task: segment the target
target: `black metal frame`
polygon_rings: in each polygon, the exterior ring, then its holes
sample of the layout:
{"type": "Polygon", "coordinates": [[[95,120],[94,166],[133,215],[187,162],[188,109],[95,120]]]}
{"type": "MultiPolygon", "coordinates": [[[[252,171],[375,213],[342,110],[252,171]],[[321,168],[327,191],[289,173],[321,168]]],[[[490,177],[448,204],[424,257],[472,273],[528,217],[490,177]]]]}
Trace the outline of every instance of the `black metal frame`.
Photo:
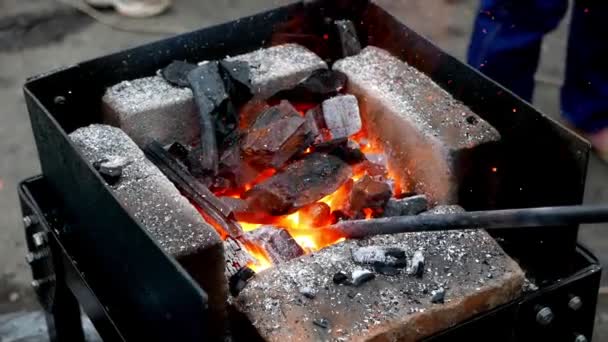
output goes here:
{"type": "MultiPolygon", "coordinates": [[[[23,212],[26,217],[34,218],[35,223],[26,227],[26,236],[30,253],[40,252],[41,248],[34,245],[32,237],[35,233],[44,232],[48,237],[48,247],[51,251],[49,263],[39,259],[32,267],[34,278],[38,279],[53,276],[55,280],[51,287],[39,290],[40,301],[45,305],[48,325],[52,341],[83,341],[79,304],[91,320],[104,341],[132,341],[141,339],[127,336],[139,331],[150,328],[149,323],[134,318],[129,326],[122,326],[114,320],[115,312],[107,309],[94,290],[105,284],[89,284],[88,275],[83,272],[77,259],[71,255],[75,242],[72,234],[74,227],[66,223],[64,212],[42,176],[25,180],[18,188],[23,212]]],[[[522,341],[531,340],[572,341],[576,335],[581,334],[590,340],[592,335],[596,303],[601,274],[601,268],[596,258],[583,247],[577,246],[575,261],[576,271],[559,281],[471,319],[428,339],[434,341],[452,341],[456,340],[485,341],[491,336],[493,341],[522,341]],[[555,316],[554,322],[545,327],[536,322],[536,315],[540,307],[550,308],[555,316]],[[567,305],[573,296],[578,296],[583,304],[580,309],[574,310],[567,305]]],[[[165,340],[194,341],[201,340],[201,336],[185,335],[178,329],[195,329],[199,323],[198,318],[181,314],[200,304],[183,302],[179,298],[171,297],[182,304],[178,306],[160,308],[146,301],[139,303],[139,310],[148,312],[148,316],[174,316],[184,321],[174,321],[157,322],[164,332],[163,336],[147,336],[146,340],[165,340]]],[[[153,287],[158,296],[163,296],[167,288],[153,287]]],[[[157,277],[173,277],[176,275],[156,273],[157,277]]],[[[126,302],[115,310],[128,310],[126,302]]],[[[198,287],[192,282],[191,287],[198,287]]]]}
{"type": "MultiPolygon", "coordinates": [[[[24,91],[44,176],[45,191],[55,195],[52,201],[61,211],[70,233],[52,233],[49,239],[58,276],[57,293],[69,300],[68,291],[61,291],[63,279],[68,279],[67,286],[79,301],[103,335],[117,340],[168,339],[188,341],[205,337],[206,295],[174,259],[164,253],[146,231],[120,204],[100,177],[69,140],[67,134],[79,127],[101,121],[100,102],[105,88],[123,80],[151,75],[175,59],[194,61],[224,57],[256,49],[262,46],[288,41],[296,41],[307,46],[328,60],[335,57],[328,19],[349,18],[353,20],[364,43],[382,47],[419,69],[497,128],[503,137],[498,154],[491,156],[487,165],[479,165],[467,170],[459,201],[466,209],[493,209],[578,204],[582,203],[589,148],[589,144],[511,93],[441,50],[414,32],[375,4],[365,1],[328,0],[293,4],[232,22],[181,35],[75,65],[27,80],[24,91]],[[91,302],[82,302],[81,294],[87,292],[96,299],[91,302]],[[326,33],[330,33],[330,39],[313,39],[326,33]]],[[[556,279],[569,277],[581,270],[576,261],[579,255],[576,247],[577,225],[552,229],[532,228],[516,232],[497,232],[501,244],[542,287],[554,285],[556,279]]],[[[21,197],[35,204],[25,186],[21,197]]]]}

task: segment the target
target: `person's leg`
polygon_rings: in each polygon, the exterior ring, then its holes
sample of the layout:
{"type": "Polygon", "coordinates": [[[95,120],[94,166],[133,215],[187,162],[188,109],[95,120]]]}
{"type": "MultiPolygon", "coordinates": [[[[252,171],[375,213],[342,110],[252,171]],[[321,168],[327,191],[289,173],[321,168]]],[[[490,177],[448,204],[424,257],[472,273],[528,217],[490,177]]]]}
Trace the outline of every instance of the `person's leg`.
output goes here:
{"type": "MultiPolygon", "coordinates": [[[[573,11],[568,45],[567,62],[565,81],[562,90],[562,115],[575,127],[588,134],[600,133],[608,129],[608,43],[606,39],[608,35],[608,4],[604,1],[576,1],[573,11]]],[[[608,135],[607,135],[602,149],[608,153],[608,135]]],[[[599,150],[598,143],[594,141],[594,136],[589,137],[599,150]]]]}
{"type": "Polygon", "coordinates": [[[537,69],[541,45],[543,36],[555,28],[567,12],[568,0],[482,0],[480,9],[474,25],[474,30],[468,52],[468,63],[526,100],[531,101],[534,87],[534,75],[537,69]]]}

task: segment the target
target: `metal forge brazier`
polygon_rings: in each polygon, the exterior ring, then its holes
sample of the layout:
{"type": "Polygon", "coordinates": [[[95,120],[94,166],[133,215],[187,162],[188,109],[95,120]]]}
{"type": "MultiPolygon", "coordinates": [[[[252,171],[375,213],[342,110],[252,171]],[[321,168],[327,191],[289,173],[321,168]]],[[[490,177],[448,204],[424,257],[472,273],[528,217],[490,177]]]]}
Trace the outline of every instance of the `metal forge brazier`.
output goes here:
{"type": "MultiPolygon", "coordinates": [[[[376,46],[418,69],[500,132],[501,140],[488,151],[481,151],[487,164],[481,163],[459,177],[458,187],[446,192],[441,181],[433,193],[458,203],[468,210],[574,204],[581,203],[589,148],[585,142],[497,85],[438,49],[400,23],[376,5],[363,1],[348,4],[322,1],[288,6],[248,18],[180,36],[74,66],[29,80],[25,92],[45,177],[25,182],[21,188],[24,213],[29,216],[27,233],[34,274],[41,299],[49,313],[49,324],[58,336],[79,337],[78,302],[91,318],[102,337],[109,340],[158,339],[196,340],[206,336],[214,327],[207,326],[213,304],[196,281],[200,275],[185,272],[189,261],[169,256],[119,201],[80,150],[66,136],[80,128],[103,121],[102,97],[107,88],[120,82],[153,75],[174,60],[213,60],[249,52],[265,46],[297,42],[329,61],[338,60],[328,25],[339,19],[349,19],[355,24],[363,46],[376,46]]],[[[434,336],[440,338],[493,335],[505,340],[560,337],[568,340],[578,334],[591,337],[599,273],[599,267],[593,256],[576,245],[577,227],[564,227],[557,230],[530,229],[495,234],[502,248],[517,261],[539,288],[434,336]],[[556,320],[546,327],[536,321],[547,312],[546,307],[552,310],[556,320]],[[568,306],[574,296],[585,304],[575,310],[568,306]]],[[[317,321],[316,328],[326,329],[324,321],[317,321]]],[[[378,132],[389,129],[378,122],[378,132]]],[[[348,62],[340,67],[348,74],[348,62]]],[[[465,154],[463,159],[476,157],[465,154]]]]}

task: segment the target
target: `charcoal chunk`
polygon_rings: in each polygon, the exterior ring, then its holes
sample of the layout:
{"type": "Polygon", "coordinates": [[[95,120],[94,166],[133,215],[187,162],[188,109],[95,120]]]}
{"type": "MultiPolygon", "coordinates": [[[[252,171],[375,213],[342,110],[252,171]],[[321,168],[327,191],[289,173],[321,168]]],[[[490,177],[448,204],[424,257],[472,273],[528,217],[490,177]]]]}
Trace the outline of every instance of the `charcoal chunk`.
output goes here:
{"type": "Polygon", "coordinates": [[[373,245],[371,246],[366,246],[357,248],[351,251],[354,262],[361,265],[377,265],[381,266],[404,267],[407,265],[407,259],[404,250],[394,247],[389,247],[373,245]]]}
{"type": "Polygon", "coordinates": [[[366,175],[354,183],[350,198],[350,205],[349,210],[353,213],[357,213],[361,211],[365,208],[370,208],[374,209],[383,208],[391,197],[392,193],[390,185],[383,181],[377,180],[367,175],[366,175]]]}
{"type": "Polygon", "coordinates": [[[351,277],[351,282],[353,286],[359,286],[375,278],[375,274],[370,271],[366,269],[357,269],[352,272],[351,277]]]}
{"type": "Polygon", "coordinates": [[[348,164],[353,165],[360,163],[366,160],[366,158],[362,151],[359,149],[359,145],[355,142],[346,138],[340,138],[313,145],[315,151],[327,153],[335,156],[341,159],[348,164]]]}
{"type": "Polygon", "coordinates": [[[243,104],[248,101],[253,97],[253,87],[251,81],[251,76],[249,64],[248,62],[244,61],[233,60],[233,61],[224,60],[219,62],[219,70],[223,80],[226,89],[232,101],[238,105],[243,104]]]}
{"type": "Polygon", "coordinates": [[[192,70],[188,75],[188,81],[193,93],[199,116],[199,121],[201,132],[201,136],[199,148],[193,150],[193,157],[189,159],[193,163],[191,170],[195,176],[203,176],[207,174],[217,175],[218,167],[218,151],[215,125],[217,113],[220,109],[223,103],[229,99],[221,77],[218,70],[218,62],[208,62],[192,70]]]}
{"type": "Polygon", "coordinates": [[[416,251],[413,256],[410,265],[408,269],[408,274],[411,275],[421,278],[424,272],[425,260],[424,256],[422,252],[423,251],[416,251]]]}
{"type": "Polygon", "coordinates": [[[105,158],[99,161],[93,163],[94,168],[96,168],[102,177],[109,185],[113,185],[117,184],[121,177],[123,169],[128,165],[128,159],[123,157],[114,156],[110,158],[105,158]]]}
{"type": "Polygon", "coordinates": [[[352,95],[340,95],[324,101],[322,105],[323,118],[327,129],[333,139],[337,139],[347,137],[356,133],[361,130],[362,125],[357,98],[352,95]]]}
{"type": "Polygon", "coordinates": [[[389,276],[395,276],[399,274],[400,274],[400,270],[397,268],[393,266],[384,265],[380,264],[375,264],[374,267],[374,271],[377,273],[389,276]]]}
{"type": "Polygon", "coordinates": [[[346,57],[358,54],[361,50],[361,44],[359,41],[357,34],[356,29],[352,21],[348,20],[335,20],[334,23],[336,27],[343,57],[346,57]]]}
{"type": "Polygon", "coordinates": [[[345,75],[340,72],[327,69],[320,69],[315,71],[308,77],[293,88],[291,89],[282,91],[274,95],[273,98],[295,100],[301,102],[318,102],[336,95],[344,88],[347,79],[345,75]]]}
{"type": "Polygon", "coordinates": [[[269,224],[276,222],[276,217],[269,215],[266,213],[250,208],[248,202],[239,198],[227,197],[220,197],[220,200],[229,208],[231,217],[239,221],[254,223],[258,223],[269,224]]]}
{"type": "Polygon", "coordinates": [[[321,319],[315,319],[313,320],[313,324],[324,329],[330,328],[329,327],[329,322],[328,320],[324,318],[319,318],[321,319]]]}
{"type": "Polygon", "coordinates": [[[233,275],[229,279],[229,288],[231,295],[235,297],[244,289],[248,282],[248,280],[255,276],[255,272],[250,268],[245,266],[239,270],[233,275]]]}
{"type": "Polygon", "coordinates": [[[286,230],[271,226],[263,226],[247,233],[246,236],[249,240],[261,246],[274,264],[279,264],[300,256],[304,254],[304,250],[299,246],[290,234],[286,230]]]}
{"type": "Polygon", "coordinates": [[[262,113],[270,108],[267,102],[259,100],[251,100],[245,104],[240,108],[239,115],[239,129],[244,132],[250,129],[261,113],[262,113]]]}
{"type": "Polygon", "coordinates": [[[286,101],[282,101],[279,105],[271,107],[261,113],[255,121],[243,139],[242,150],[248,162],[260,169],[269,168],[267,167],[279,168],[288,160],[297,154],[303,151],[312,143],[314,138],[311,126],[307,120],[299,115],[290,103],[286,101]]]}
{"type": "Polygon", "coordinates": [[[327,195],[332,193],[351,177],[352,173],[350,166],[343,162],[339,158],[321,153],[312,153],[301,160],[291,163],[283,170],[255,186],[245,193],[244,197],[249,203],[251,208],[275,215],[282,215],[290,213],[302,207],[315,202],[327,195]]]}
{"type": "Polygon", "coordinates": [[[174,142],[169,148],[168,151],[173,157],[180,161],[184,163],[187,159],[190,152],[188,148],[178,142],[174,142]]]}
{"type": "Polygon", "coordinates": [[[444,288],[439,288],[438,290],[434,290],[430,293],[432,294],[431,303],[438,304],[443,304],[445,300],[445,296],[446,292],[444,288]]]}
{"type": "Polygon", "coordinates": [[[347,275],[342,272],[339,272],[334,274],[332,279],[334,283],[338,285],[343,284],[345,284],[349,279],[347,275]]]}
{"type": "Polygon", "coordinates": [[[188,63],[183,61],[174,61],[161,70],[161,74],[165,80],[173,85],[180,87],[189,87],[188,74],[197,67],[195,64],[188,63]]]}
{"type": "Polygon", "coordinates": [[[415,215],[424,211],[428,209],[428,198],[424,195],[418,195],[399,199],[395,199],[393,198],[389,199],[384,209],[383,216],[387,217],[398,216],[415,215]]]}
{"type": "Polygon", "coordinates": [[[294,117],[301,117],[297,111],[291,104],[289,101],[283,100],[277,105],[271,107],[259,113],[252,126],[254,129],[266,127],[282,119],[294,117]]]}

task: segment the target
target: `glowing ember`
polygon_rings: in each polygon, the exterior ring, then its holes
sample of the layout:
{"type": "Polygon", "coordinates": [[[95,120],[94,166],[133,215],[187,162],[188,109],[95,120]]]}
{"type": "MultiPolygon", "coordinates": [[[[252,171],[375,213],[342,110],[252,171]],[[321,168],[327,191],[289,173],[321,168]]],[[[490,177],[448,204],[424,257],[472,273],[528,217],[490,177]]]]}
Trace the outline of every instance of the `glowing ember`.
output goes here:
{"type": "MultiPolygon", "coordinates": [[[[307,253],[311,253],[331,245],[344,241],[344,237],[318,228],[335,223],[340,219],[347,218],[356,213],[349,213],[351,194],[354,183],[367,174],[375,176],[371,173],[390,179],[394,179],[390,170],[386,170],[386,166],[379,164],[370,164],[380,166],[380,174],[377,168],[370,168],[369,164],[361,163],[352,166],[353,173],[352,177],[341,185],[337,190],[314,203],[304,206],[290,215],[271,217],[268,223],[277,228],[285,229],[302,249],[307,253]]],[[[258,245],[243,237],[242,242],[245,248],[255,261],[246,265],[256,272],[272,267],[272,263],[266,251],[258,245]]],[[[270,168],[261,172],[253,181],[239,189],[230,188],[217,190],[216,195],[228,196],[242,199],[246,191],[274,175],[278,171],[270,168]]],[[[365,134],[365,127],[363,129],[349,138],[356,142],[361,152],[368,155],[382,155],[384,150],[368,139],[365,134]]],[[[259,228],[264,224],[238,221],[244,232],[250,232],[259,228]]],[[[308,109],[313,108],[316,104],[303,103],[294,105],[302,116],[308,109]]],[[[366,219],[372,218],[375,211],[369,208],[364,208],[362,213],[366,219]]],[[[211,222],[221,236],[225,239],[227,235],[220,226],[211,222]]],[[[315,152],[313,147],[309,147],[301,153],[308,154],[315,152]]],[[[201,212],[208,222],[210,217],[201,212]]],[[[395,193],[400,193],[402,189],[395,189],[395,193]]]]}

